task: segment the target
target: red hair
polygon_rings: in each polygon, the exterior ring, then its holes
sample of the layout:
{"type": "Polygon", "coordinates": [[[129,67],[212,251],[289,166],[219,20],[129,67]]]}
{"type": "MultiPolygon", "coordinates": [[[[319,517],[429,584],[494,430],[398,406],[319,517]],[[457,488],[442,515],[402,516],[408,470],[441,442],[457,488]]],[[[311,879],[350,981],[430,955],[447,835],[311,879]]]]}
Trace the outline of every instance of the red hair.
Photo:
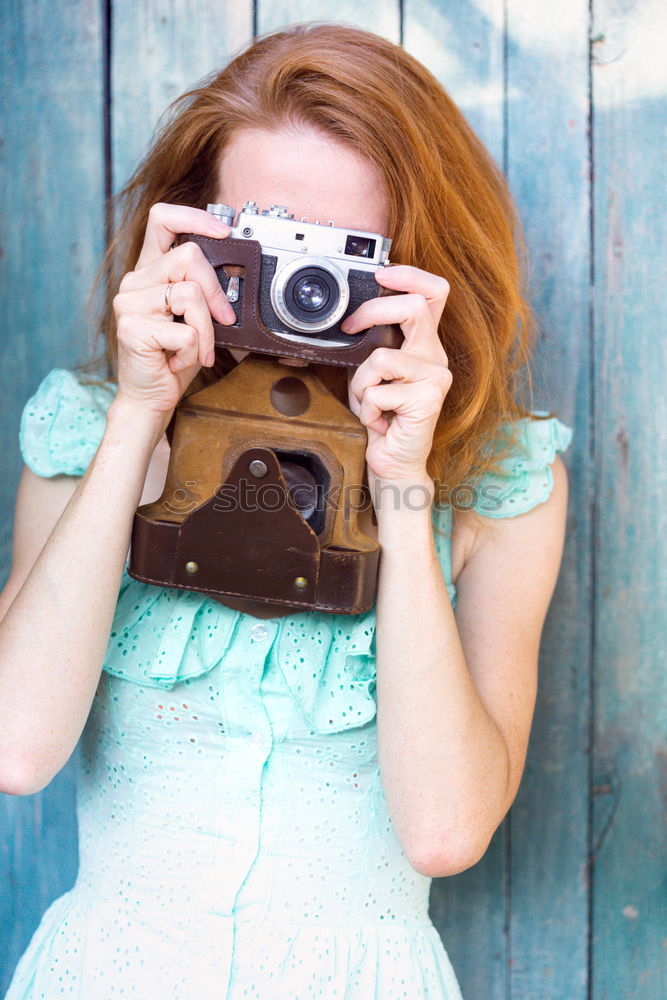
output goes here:
{"type": "MultiPolygon", "coordinates": [[[[393,261],[416,266],[446,278],[452,289],[438,330],[454,377],[435,431],[427,472],[436,480],[436,499],[446,503],[451,489],[497,469],[497,464],[516,444],[511,428],[519,417],[532,417],[532,382],[529,364],[536,337],[536,324],[522,291],[523,242],[517,212],[501,171],[435,76],[400,47],[379,36],[348,26],[316,23],[295,26],[257,39],[221,70],[173,102],[149,152],[114,201],[123,211],[95,282],[105,283],[100,330],[105,341],[104,357],[109,374],[115,377],[117,352],[112,301],[123,274],[133,269],[139,255],[150,206],[159,201],[205,208],[214,198],[218,167],[223,149],[236,132],[244,128],[277,129],[287,125],[310,125],[372,160],[384,183],[389,203],[393,261]],[[518,399],[518,374],[527,380],[531,401],[527,408],[518,399]]],[[[329,370],[329,383],[347,404],[345,369],[329,370]]],[[[211,377],[209,370],[201,369],[198,385],[211,377]]],[[[99,361],[81,367],[90,371],[99,361]]]]}

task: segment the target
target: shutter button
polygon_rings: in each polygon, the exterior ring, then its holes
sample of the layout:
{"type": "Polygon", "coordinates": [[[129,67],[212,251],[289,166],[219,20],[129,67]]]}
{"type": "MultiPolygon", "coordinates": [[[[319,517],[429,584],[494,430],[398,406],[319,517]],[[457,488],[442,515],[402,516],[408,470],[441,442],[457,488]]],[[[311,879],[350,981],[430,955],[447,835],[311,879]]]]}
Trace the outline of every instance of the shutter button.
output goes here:
{"type": "Polygon", "coordinates": [[[268,637],[269,632],[268,628],[263,624],[255,624],[251,630],[251,634],[252,638],[256,641],[260,641],[268,637]]]}

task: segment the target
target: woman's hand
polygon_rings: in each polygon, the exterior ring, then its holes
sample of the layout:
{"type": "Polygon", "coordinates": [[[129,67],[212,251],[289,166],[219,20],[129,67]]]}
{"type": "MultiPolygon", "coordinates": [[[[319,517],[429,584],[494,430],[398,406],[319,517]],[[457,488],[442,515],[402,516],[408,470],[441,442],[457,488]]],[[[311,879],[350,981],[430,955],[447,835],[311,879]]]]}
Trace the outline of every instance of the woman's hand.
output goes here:
{"type": "Polygon", "coordinates": [[[406,483],[428,483],[426,461],[431,450],[435,426],[453,379],[444,348],[438,336],[438,326],[449,292],[449,285],[445,279],[411,266],[393,265],[375,272],[376,279],[382,287],[407,294],[376,297],[362,304],[341,326],[345,332],[356,333],[375,325],[400,324],[405,340],[399,349],[378,348],[356,369],[348,384],[349,406],[368,430],[367,462],[371,491],[374,478],[406,483]]]}
{"type": "Polygon", "coordinates": [[[177,234],[191,233],[220,238],[228,237],[230,229],[206,211],[190,207],[159,203],[150,209],[143,246],[135,269],[124,276],[113,302],[117,325],[118,351],[118,390],[116,399],[129,401],[139,408],[165,418],[170,415],[201,366],[214,364],[214,334],[211,315],[219,322],[227,325],[235,322],[236,317],[221,288],[213,268],[197,244],[186,243],[171,249],[177,234]],[[184,316],[185,323],[174,323],[174,315],[184,316]],[[169,303],[166,295],[170,283],[169,303]]]}

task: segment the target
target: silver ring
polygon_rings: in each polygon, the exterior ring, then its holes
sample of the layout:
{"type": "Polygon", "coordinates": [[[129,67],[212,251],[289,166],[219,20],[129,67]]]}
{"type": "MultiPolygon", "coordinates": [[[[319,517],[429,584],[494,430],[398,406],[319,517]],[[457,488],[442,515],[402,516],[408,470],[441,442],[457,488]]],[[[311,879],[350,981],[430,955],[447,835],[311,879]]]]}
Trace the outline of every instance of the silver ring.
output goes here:
{"type": "Polygon", "coordinates": [[[167,313],[171,313],[173,316],[173,312],[170,305],[170,296],[173,285],[172,281],[166,285],[164,299],[167,313]]]}

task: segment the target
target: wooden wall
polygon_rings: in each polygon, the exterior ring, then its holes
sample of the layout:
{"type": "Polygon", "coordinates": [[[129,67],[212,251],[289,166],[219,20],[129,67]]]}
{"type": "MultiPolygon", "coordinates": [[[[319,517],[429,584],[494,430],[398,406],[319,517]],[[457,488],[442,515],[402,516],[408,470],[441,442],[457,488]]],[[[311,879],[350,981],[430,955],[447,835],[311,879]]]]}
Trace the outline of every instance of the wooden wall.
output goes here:
{"type": "MultiPolygon", "coordinates": [[[[665,204],[667,185],[667,9],[661,0],[371,0],[188,2],[181,0],[0,0],[2,223],[1,421],[3,473],[0,479],[0,583],[10,570],[13,504],[21,466],[17,424],[26,399],[50,367],[76,364],[90,350],[81,309],[104,243],[104,194],[118,189],[138,160],[165,105],[256,34],[293,21],[323,18],[352,22],[401,42],[437,74],[502,166],[519,203],[531,250],[533,293],[543,332],[536,364],[540,406],[553,407],[575,432],[565,460],[571,474],[568,534],[562,573],[543,637],[538,704],[526,771],[517,801],[480,864],[464,874],[433,883],[431,911],[469,1000],[663,1000],[667,995],[667,925],[666,854],[667,757],[665,698],[667,615],[667,370],[665,204]]],[[[77,861],[72,761],[42,794],[20,798],[0,795],[0,989],[3,995],[14,967],[47,904],[74,883],[77,861]]]]}

